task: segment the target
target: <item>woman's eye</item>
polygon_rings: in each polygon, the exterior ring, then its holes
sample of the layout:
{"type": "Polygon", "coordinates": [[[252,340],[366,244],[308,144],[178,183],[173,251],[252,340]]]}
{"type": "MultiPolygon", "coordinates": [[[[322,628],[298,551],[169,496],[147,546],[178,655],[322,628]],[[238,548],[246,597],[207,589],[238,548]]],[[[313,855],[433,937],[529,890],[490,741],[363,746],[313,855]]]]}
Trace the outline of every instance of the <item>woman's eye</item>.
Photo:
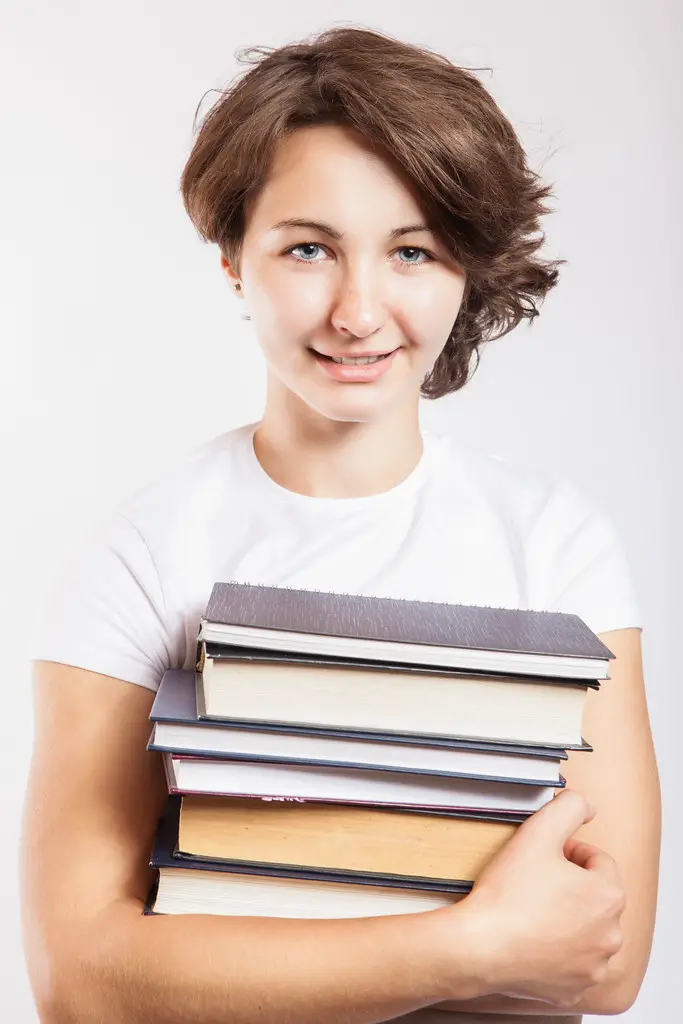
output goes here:
{"type": "Polygon", "coordinates": [[[422,263],[431,261],[434,258],[425,250],[420,248],[403,246],[397,252],[406,252],[413,255],[418,254],[422,254],[426,258],[419,263],[412,259],[408,260],[408,265],[419,265],[422,263]]]}
{"type": "MultiPolygon", "coordinates": [[[[322,251],[323,247],[317,243],[301,243],[286,250],[286,255],[292,255],[297,261],[311,263],[322,261],[314,258],[316,249],[322,251]],[[296,255],[297,250],[304,255],[296,255]],[[313,254],[309,250],[314,250],[313,254]]],[[[410,266],[419,266],[426,262],[434,261],[434,257],[425,249],[414,247],[404,246],[399,248],[396,252],[410,254],[411,259],[398,261],[405,265],[410,266]],[[418,261],[413,257],[421,255],[425,258],[418,261]]]]}
{"type": "MultiPolygon", "coordinates": [[[[287,252],[293,255],[296,253],[296,250],[314,250],[321,249],[320,245],[316,243],[302,243],[290,248],[287,252]]],[[[300,257],[296,256],[294,257],[302,262],[318,262],[318,260],[309,259],[308,256],[300,257]]]]}

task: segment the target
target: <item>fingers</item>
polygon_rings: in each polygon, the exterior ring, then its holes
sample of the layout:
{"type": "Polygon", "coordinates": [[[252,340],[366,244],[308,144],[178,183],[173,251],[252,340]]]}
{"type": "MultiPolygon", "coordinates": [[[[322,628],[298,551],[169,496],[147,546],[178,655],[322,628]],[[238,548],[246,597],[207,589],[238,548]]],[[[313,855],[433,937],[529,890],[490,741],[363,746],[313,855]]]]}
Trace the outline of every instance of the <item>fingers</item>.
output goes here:
{"type": "Polygon", "coordinates": [[[567,859],[586,870],[598,872],[606,879],[612,879],[618,882],[618,873],[615,860],[606,852],[588,843],[580,841],[575,841],[568,846],[567,852],[567,859]]]}
{"type": "Polygon", "coordinates": [[[563,854],[565,845],[578,828],[592,819],[595,814],[595,810],[584,797],[574,790],[565,789],[536,812],[522,824],[513,840],[523,841],[530,840],[539,845],[544,844],[563,854]]]}

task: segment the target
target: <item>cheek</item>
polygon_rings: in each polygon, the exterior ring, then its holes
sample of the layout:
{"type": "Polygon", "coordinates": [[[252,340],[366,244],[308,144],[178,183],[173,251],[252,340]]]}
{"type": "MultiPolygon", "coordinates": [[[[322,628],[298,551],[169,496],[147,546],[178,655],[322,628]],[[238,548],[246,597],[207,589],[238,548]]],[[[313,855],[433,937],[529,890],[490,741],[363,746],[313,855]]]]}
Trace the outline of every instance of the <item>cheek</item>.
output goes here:
{"type": "Polygon", "coordinates": [[[311,280],[307,282],[303,281],[295,275],[285,275],[263,294],[263,305],[259,317],[259,326],[270,334],[275,334],[278,340],[278,346],[289,341],[293,344],[305,340],[308,333],[316,330],[327,314],[328,302],[322,283],[311,280]]]}
{"type": "Polygon", "coordinates": [[[457,280],[450,287],[437,290],[429,289],[411,294],[409,303],[405,302],[402,307],[403,328],[407,336],[423,349],[428,356],[436,358],[445,344],[455,322],[461,304],[464,287],[457,280]]]}

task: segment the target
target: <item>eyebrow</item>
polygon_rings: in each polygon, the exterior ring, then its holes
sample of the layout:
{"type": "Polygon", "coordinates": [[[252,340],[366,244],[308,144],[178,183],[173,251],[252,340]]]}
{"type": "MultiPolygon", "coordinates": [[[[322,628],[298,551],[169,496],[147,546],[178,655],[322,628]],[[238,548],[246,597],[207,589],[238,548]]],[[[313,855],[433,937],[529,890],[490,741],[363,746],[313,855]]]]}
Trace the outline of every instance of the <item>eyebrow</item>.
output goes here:
{"type": "MultiPolygon", "coordinates": [[[[271,231],[287,227],[295,227],[308,228],[323,233],[336,240],[340,240],[344,238],[344,234],[331,226],[317,221],[298,218],[290,218],[281,221],[272,226],[271,231]]],[[[431,228],[426,224],[422,223],[418,223],[397,228],[392,231],[389,236],[390,241],[403,235],[415,232],[431,232],[431,228]]]]}

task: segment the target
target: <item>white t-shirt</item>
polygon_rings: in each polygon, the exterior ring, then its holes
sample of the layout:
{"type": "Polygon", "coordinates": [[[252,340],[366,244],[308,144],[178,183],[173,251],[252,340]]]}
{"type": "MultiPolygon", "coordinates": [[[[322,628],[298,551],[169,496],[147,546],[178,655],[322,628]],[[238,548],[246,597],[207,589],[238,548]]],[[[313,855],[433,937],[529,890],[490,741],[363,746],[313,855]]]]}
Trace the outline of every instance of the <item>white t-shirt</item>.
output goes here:
{"type": "Polygon", "coordinates": [[[58,579],[41,626],[29,642],[30,658],[56,661],[127,680],[155,690],[166,668],[191,668],[194,664],[199,621],[216,580],[465,604],[555,610],[578,614],[595,633],[642,624],[625,555],[611,521],[569,482],[466,447],[450,437],[423,431],[424,453],[414,471],[398,485],[381,494],[357,498],[316,498],[289,491],[272,480],[257,461],[252,444],[256,424],[247,424],[211,439],[128,499],[78,547],[58,579]]]}

